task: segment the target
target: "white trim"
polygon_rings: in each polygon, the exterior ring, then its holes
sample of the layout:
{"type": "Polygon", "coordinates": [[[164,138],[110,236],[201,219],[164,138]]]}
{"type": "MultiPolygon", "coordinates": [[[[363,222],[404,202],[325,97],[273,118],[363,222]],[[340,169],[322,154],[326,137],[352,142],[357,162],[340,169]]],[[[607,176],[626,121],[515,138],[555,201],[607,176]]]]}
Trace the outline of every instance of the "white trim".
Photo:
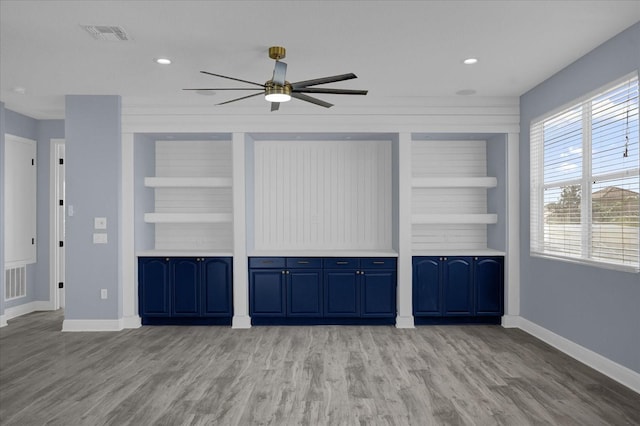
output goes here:
{"type": "Polygon", "coordinates": [[[56,201],[58,197],[57,185],[58,183],[56,166],[58,163],[59,156],[58,147],[65,144],[65,139],[59,138],[52,138],[50,141],[50,159],[49,163],[50,167],[49,210],[49,243],[50,251],[49,255],[50,285],[50,294],[49,298],[54,309],[60,308],[59,292],[58,285],[58,261],[57,256],[59,255],[58,246],[58,235],[57,230],[59,205],[56,201]]]}
{"type": "Polygon", "coordinates": [[[123,132],[121,140],[121,205],[119,222],[119,238],[120,244],[118,252],[119,258],[119,297],[121,297],[122,314],[125,328],[137,328],[128,324],[131,318],[131,325],[136,325],[134,319],[137,318],[137,324],[141,323],[137,310],[137,260],[135,256],[134,191],[134,139],[133,134],[123,132]]]}
{"type": "Polygon", "coordinates": [[[248,316],[238,316],[234,315],[232,319],[232,328],[235,329],[247,329],[251,328],[251,318],[248,316]]]}
{"type": "Polygon", "coordinates": [[[141,318],[136,315],[134,316],[123,317],[120,321],[123,329],[134,329],[142,327],[141,318]]]}
{"type": "Polygon", "coordinates": [[[397,316],[396,319],[396,325],[395,323],[396,328],[403,329],[408,329],[415,328],[414,319],[414,317],[412,316],[405,317],[401,316],[397,316]]]}
{"type": "Polygon", "coordinates": [[[7,325],[7,321],[23,315],[38,311],[49,311],[54,310],[51,301],[33,301],[27,303],[11,307],[5,308],[4,313],[0,318],[0,327],[7,325]]]}
{"type": "Polygon", "coordinates": [[[520,183],[519,150],[520,138],[518,133],[509,133],[507,138],[506,177],[506,206],[507,210],[506,215],[506,224],[505,271],[505,279],[504,308],[505,316],[518,316],[520,313],[520,246],[521,242],[520,237],[520,183]]]}
{"type": "Polygon", "coordinates": [[[63,321],[62,332],[89,332],[112,331],[120,331],[124,329],[123,319],[97,320],[70,320],[66,319],[63,321]]]}
{"type": "Polygon", "coordinates": [[[506,321],[512,327],[519,328],[577,360],[614,380],[636,392],[640,393],[640,373],[636,372],[613,361],[595,352],[565,338],[545,328],[522,317],[511,317],[508,320],[503,316],[503,327],[506,321]]]}

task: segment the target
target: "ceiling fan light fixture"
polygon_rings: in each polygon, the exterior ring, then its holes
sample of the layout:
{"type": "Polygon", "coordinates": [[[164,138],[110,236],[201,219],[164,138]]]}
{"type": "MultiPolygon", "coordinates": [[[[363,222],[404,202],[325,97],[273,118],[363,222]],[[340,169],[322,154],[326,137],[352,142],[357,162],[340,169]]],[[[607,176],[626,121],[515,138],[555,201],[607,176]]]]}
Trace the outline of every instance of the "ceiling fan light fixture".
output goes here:
{"type": "Polygon", "coordinates": [[[280,103],[283,102],[287,102],[291,100],[291,90],[289,86],[268,85],[265,89],[265,100],[269,102],[276,102],[280,103]]]}

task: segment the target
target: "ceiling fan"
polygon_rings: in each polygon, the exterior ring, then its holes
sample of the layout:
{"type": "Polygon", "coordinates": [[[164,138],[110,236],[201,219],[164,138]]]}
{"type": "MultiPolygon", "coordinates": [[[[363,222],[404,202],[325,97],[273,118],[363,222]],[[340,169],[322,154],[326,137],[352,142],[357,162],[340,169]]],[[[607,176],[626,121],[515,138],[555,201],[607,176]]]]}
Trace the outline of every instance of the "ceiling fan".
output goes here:
{"type": "Polygon", "coordinates": [[[306,94],[330,94],[367,95],[368,90],[358,90],[323,88],[311,87],[314,86],[358,78],[355,74],[351,73],[295,82],[291,83],[285,80],[287,64],[281,61],[286,56],[286,48],[278,46],[269,47],[269,57],[275,60],[275,66],[272,78],[263,84],[204,71],[201,73],[258,86],[260,88],[206,88],[184,89],[182,90],[203,91],[246,90],[260,91],[254,94],[237,98],[217,104],[222,105],[261,95],[265,96],[265,100],[271,102],[271,111],[278,111],[281,102],[286,102],[294,98],[328,108],[334,105],[306,94]]]}

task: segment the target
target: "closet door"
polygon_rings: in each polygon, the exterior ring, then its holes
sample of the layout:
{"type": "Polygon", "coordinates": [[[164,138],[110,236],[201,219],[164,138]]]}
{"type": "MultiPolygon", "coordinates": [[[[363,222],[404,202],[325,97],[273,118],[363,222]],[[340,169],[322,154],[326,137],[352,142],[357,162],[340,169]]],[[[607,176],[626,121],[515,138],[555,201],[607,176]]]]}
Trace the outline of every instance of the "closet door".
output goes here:
{"type": "Polygon", "coordinates": [[[36,177],[36,141],[6,134],[5,139],[4,176],[5,204],[4,211],[5,217],[3,226],[5,231],[5,266],[10,267],[36,262],[36,188],[37,184],[36,177]]]}

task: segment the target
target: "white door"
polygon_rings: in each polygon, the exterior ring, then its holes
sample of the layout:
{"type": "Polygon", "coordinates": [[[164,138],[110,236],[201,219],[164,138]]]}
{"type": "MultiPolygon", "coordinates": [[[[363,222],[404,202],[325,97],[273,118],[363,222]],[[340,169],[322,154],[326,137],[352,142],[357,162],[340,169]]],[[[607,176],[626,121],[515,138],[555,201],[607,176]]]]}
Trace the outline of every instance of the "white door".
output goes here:
{"type": "Polygon", "coordinates": [[[53,244],[54,256],[54,278],[53,282],[54,288],[54,304],[55,309],[65,308],[65,221],[66,216],[65,183],[65,146],[63,140],[54,140],[52,148],[54,151],[54,155],[52,167],[54,167],[54,190],[55,194],[54,201],[55,205],[53,206],[55,227],[53,244]]]}

